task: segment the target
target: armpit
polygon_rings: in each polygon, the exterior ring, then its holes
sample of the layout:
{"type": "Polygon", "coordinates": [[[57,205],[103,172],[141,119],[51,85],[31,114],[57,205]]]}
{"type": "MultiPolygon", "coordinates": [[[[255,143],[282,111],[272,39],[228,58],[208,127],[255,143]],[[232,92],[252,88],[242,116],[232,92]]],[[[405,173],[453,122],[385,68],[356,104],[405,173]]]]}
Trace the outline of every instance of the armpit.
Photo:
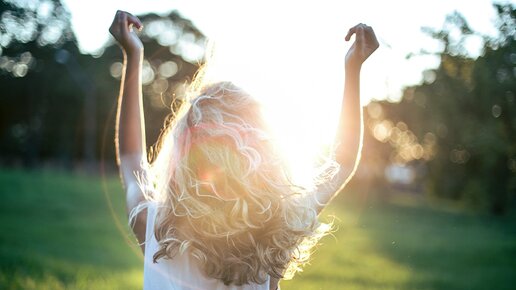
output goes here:
{"type": "Polygon", "coordinates": [[[338,192],[342,189],[349,177],[351,170],[340,166],[334,170],[331,174],[326,176],[326,180],[321,179],[321,182],[309,196],[311,202],[317,210],[319,212],[325,207],[338,192]]]}

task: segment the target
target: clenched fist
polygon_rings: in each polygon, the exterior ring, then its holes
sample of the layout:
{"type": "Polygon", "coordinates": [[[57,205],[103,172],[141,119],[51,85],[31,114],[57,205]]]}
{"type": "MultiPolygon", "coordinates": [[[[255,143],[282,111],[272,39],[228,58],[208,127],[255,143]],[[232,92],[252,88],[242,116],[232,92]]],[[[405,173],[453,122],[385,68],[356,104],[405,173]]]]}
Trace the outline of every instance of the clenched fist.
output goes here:
{"type": "Polygon", "coordinates": [[[139,54],[143,53],[143,45],[133,28],[140,30],[144,27],[141,22],[138,18],[127,12],[118,10],[111,25],[109,29],[110,32],[122,48],[123,52],[129,54],[139,54]]]}
{"type": "Polygon", "coordinates": [[[355,40],[347,53],[346,58],[346,68],[353,69],[359,69],[368,57],[379,47],[379,43],[372,28],[364,24],[361,23],[349,29],[349,30],[345,38],[346,41],[349,41],[352,35],[355,34],[355,40]]]}

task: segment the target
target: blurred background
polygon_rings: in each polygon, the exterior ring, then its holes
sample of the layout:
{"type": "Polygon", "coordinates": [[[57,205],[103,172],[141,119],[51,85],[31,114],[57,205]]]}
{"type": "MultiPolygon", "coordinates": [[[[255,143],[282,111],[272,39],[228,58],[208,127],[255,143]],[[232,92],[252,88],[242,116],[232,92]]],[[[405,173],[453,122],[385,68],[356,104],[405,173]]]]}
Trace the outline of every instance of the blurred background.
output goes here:
{"type": "Polygon", "coordinates": [[[364,1],[360,3],[265,1],[244,4],[236,1],[115,1],[1,0],[0,11],[0,289],[140,289],[142,284],[142,257],[126,223],[123,192],[117,173],[114,151],[114,115],[122,67],[122,53],[106,32],[117,9],[127,10],[139,16],[145,26],[140,35],[145,46],[143,88],[148,147],[156,142],[167,116],[180,104],[185,88],[205,58],[207,39],[215,41],[215,55],[210,72],[213,78],[232,80],[251,92],[264,104],[265,114],[272,125],[299,181],[310,177],[310,167],[326,152],[334,134],[343,90],[344,56],[350,44],[342,40],[349,28],[360,21],[373,26],[382,46],[363,67],[362,80],[365,132],[362,161],[354,179],[321,218],[334,219],[339,230],[323,240],[310,267],[292,281],[282,282],[282,289],[515,289],[516,259],[516,3],[512,1],[364,1]]]}

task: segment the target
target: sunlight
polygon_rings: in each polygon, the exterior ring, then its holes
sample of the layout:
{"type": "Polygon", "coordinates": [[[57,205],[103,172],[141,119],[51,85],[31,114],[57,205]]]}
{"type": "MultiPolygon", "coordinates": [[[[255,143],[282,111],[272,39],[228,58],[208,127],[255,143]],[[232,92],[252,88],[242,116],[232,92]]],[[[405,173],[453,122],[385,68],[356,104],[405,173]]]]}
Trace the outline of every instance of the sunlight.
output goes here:
{"type": "MultiPolygon", "coordinates": [[[[279,147],[289,164],[294,181],[308,186],[314,175],[314,166],[328,152],[323,151],[332,145],[341,108],[344,80],[344,63],[345,55],[352,42],[344,42],[344,35],[356,19],[352,17],[343,22],[341,17],[333,17],[336,11],[330,11],[322,7],[300,4],[301,13],[288,15],[288,22],[282,9],[271,9],[260,5],[249,8],[238,6],[239,14],[224,15],[219,23],[219,29],[209,32],[210,39],[216,43],[207,74],[214,81],[228,80],[233,82],[250,93],[263,104],[263,113],[274,133],[279,147]],[[249,15],[248,10],[254,10],[254,15],[267,14],[267,21],[258,21],[249,15]],[[319,16],[325,14],[333,16],[325,18],[319,16]]],[[[393,53],[386,47],[377,59],[366,64],[362,70],[362,104],[365,105],[373,99],[382,99],[387,93],[394,98],[399,96],[392,92],[395,88],[385,78],[389,69],[398,67],[394,62],[393,53]]]]}
{"type": "MultiPolygon", "coordinates": [[[[236,47],[234,43],[230,46],[225,43],[218,43],[214,48],[213,57],[209,59],[206,74],[207,81],[229,80],[242,87],[262,103],[264,117],[268,123],[277,142],[277,147],[283,154],[288,163],[295,182],[301,185],[309,186],[314,174],[315,161],[323,155],[323,149],[331,144],[335,134],[341,101],[342,85],[331,85],[333,80],[321,74],[313,74],[321,69],[321,65],[307,60],[300,62],[295,56],[287,58],[283,53],[296,48],[282,46],[279,52],[277,46],[273,49],[265,47],[257,41],[236,47]],[[254,57],[234,59],[234,50],[247,49],[254,57]],[[281,69],[271,69],[280,63],[281,69]]],[[[343,80],[343,71],[337,71],[334,75],[340,75],[343,80]]]]}

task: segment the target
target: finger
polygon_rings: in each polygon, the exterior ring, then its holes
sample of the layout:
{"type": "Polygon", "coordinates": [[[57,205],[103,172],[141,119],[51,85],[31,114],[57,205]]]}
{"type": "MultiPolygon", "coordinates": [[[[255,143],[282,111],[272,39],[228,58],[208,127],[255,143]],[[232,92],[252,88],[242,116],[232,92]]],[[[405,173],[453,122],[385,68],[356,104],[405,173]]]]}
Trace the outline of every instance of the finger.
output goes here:
{"type": "Polygon", "coordinates": [[[367,28],[368,32],[368,39],[372,42],[373,46],[375,46],[377,48],[379,47],[379,43],[374,31],[372,27],[368,26],[367,28]]]}
{"type": "Polygon", "coordinates": [[[365,54],[365,50],[371,50],[366,54],[370,54],[373,52],[379,47],[379,43],[376,37],[374,30],[370,26],[364,25],[364,40],[363,45],[364,45],[363,49],[365,54]]]}
{"type": "Polygon", "coordinates": [[[115,19],[118,21],[120,21],[122,17],[123,11],[119,10],[116,11],[115,19]]]}
{"type": "Polygon", "coordinates": [[[139,19],[139,18],[129,13],[126,13],[127,17],[128,24],[131,25],[135,26],[138,30],[141,30],[143,28],[143,24],[142,23],[139,19]]]}
{"type": "Polygon", "coordinates": [[[345,40],[348,41],[349,41],[352,35],[356,32],[356,27],[357,29],[358,25],[356,25],[354,26],[348,30],[348,32],[346,36],[345,35],[345,40]]]}
{"type": "Polygon", "coordinates": [[[345,38],[346,41],[349,41],[352,35],[357,33],[357,29],[360,27],[362,27],[362,28],[367,25],[360,23],[356,25],[349,29],[349,30],[345,38]]]}
{"type": "Polygon", "coordinates": [[[110,26],[109,31],[113,34],[118,30],[120,18],[120,12],[122,11],[118,10],[117,11],[110,26]]]}
{"type": "Polygon", "coordinates": [[[366,46],[366,42],[364,29],[363,25],[358,25],[355,32],[355,41],[358,47],[362,49],[363,50],[366,46]]]}
{"type": "Polygon", "coordinates": [[[125,37],[127,36],[129,32],[129,28],[127,24],[127,15],[125,12],[121,12],[120,15],[121,15],[120,18],[118,25],[119,28],[122,35],[125,37]]]}
{"type": "Polygon", "coordinates": [[[353,28],[349,29],[349,30],[346,36],[345,37],[345,41],[349,41],[352,35],[355,33],[354,28],[353,28]]]}

